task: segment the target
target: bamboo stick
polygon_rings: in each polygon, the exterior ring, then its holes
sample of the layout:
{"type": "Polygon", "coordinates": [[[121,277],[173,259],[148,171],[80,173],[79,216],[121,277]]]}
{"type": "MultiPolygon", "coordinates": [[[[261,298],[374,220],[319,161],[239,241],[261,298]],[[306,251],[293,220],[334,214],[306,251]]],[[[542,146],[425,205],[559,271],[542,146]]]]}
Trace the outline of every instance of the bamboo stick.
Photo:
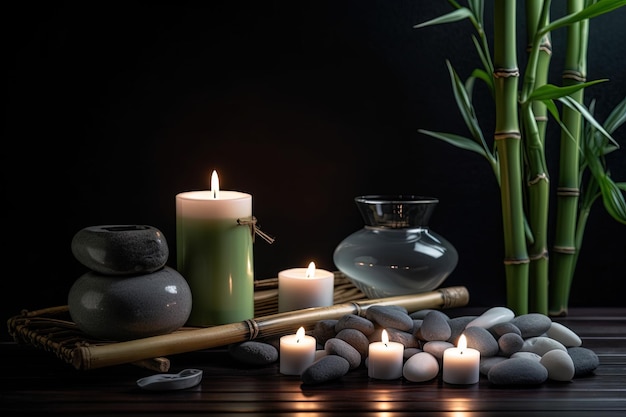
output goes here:
{"type": "Polygon", "coordinates": [[[317,321],[328,319],[337,319],[347,314],[355,314],[363,316],[369,307],[375,305],[394,305],[404,307],[410,312],[428,308],[449,308],[465,306],[469,300],[469,294],[467,288],[459,286],[439,289],[435,291],[417,294],[349,302],[328,307],[312,308],[275,314],[235,323],[204,328],[196,328],[163,335],[105,345],[77,347],[72,354],[72,363],[75,368],[85,370],[136,362],[151,358],[202,350],[255,339],[292,333],[301,326],[308,330],[312,329],[317,321]]]}

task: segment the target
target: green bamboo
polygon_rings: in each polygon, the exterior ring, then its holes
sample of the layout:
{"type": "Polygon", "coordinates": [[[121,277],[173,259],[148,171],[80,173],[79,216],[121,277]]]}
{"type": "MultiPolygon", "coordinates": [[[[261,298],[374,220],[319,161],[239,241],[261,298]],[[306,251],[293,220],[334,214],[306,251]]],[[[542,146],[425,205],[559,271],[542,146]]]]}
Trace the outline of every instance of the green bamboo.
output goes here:
{"type": "Polygon", "coordinates": [[[551,54],[550,33],[538,37],[538,28],[545,26],[549,20],[550,1],[530,0],[526,2],[527,32],[529,60],[525,73],[521,99],[521,118],[523,125],[523,142],[525,146],[527,167],[527,216],[532,238],[528,245],[530,261],[529,270],[529,311],[548,314],[548,219],[550,192],[550,183],[545,154],[545,137],[547,118],[546,105],[540,101],[526,102],[527,96],[534,89],[547,83],[551,54]]]}
{"type": "Polygon", "coordinates": [[[496,118],[494,138],[500,161],[501,187],[500,186],[504,241],[504,261],[506,280],[507,306],[518,315],[528,313],[528,259],[525,236],[522,185],[521,135],[519,128],[517,103],[519,70],[516,53],[516,0],[495,0],[494,5],[494,64],[495,108],[496,118]]]}
{"type": "MultiPolygon", "coordinates": [[[[582,132],[582,115],[568,107],[563,107],[562,120],[567,130],[562,130],[560,145],[559,176],[557,190],[555,236],[552,250],[553,256],[552,274],[550,281],[550,289],[549,314],[555,316],[566,315],[568,311],[569,297],[577,256],[576,237],[578,210],[578,204],[580,192],[579,183],[579,174],[580,136],[582,132]]],[[[585,83],[586,73],[586,52],[588,28],[588,19],[567,26],[567,45],[563,75],[563,86],[569,86],[585,83]]],[[[576,13],[584,8],[583,0],[568,0],[567,7],[568,14],[576,13]]],[[[570,96],[579,103],[583,103],[584,89],[580,89],[570,96]]]]}

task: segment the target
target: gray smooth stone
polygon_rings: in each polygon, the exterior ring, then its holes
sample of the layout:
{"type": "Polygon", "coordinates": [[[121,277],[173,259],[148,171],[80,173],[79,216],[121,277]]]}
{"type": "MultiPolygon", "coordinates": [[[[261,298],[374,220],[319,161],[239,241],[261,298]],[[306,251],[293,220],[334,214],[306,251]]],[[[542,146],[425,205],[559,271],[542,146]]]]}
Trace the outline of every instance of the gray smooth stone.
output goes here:
{"type": "Polygon", "coordinates": [[[353,314],[346,314],[336,321],[335,330],[337,332],[347,328],[355,329],[361,331],[364,335],[368,336],[374,333],[375,329],[374,323],[366,318],[353,314]]]}
{"type": "Polygon", "coordinates": [[[517,352],[521,350],[524,344],[524,341],[521,336],[515,333],[506,333],[497,340],[499,348],[499,354],[508,357],[517,352]]]}
{"type": "Polygon", "coordinates": [[[491,333],[484,328],[476,326],[466,328],[463,334],[465,335],[467,342],[467,347],[477,349],[480,353],[481,358],[493,356],[497,355],[499,351],[499,347],[498,343],[491,333]]]}
{"type": "Polygon", "coordinates": [[[348,343],[358,351],[362,359],[368,356],[369,345],[369,341],[366,335],[363,334],[360,330],[349,328],[345,328],[340,331],[336,334],[336,338],[344,341],[348,343]]]}
{"type": "Polygon", "coordinates": [[[519,328],[509,321],[504,323],[500,323],[488,328],[489,332],[497,339],[498,339],[505,334],[510,333],[514,333],[521,336],[521,332],[519,328]]]}
{"type": "Polygon", "coordinates": [[[336,325],[339,321],[336,319],[326,319],[324,320],[320,320],[316,322],[313,330],[313,334],[316,339],[318,345],[323,346],[327,340],[336,336],[336,325]]]}
{"type": "Polygon", "coordinates": [[[404,310],[391,306],[372,305],[366,311],[365,317],[375,323],[384,328],[393,328],[405,331],[410,331],[413,327],[413,320],[404,310]]]}
{"type": "Polygon", "coordinates": [[[458,339],[465,329],[467,324],[476,318],[478,316],[462,316],[458,317],[452,318],[448,321],[451,331],[450,337],[448,339],[449,342],[456,343],[458,339]]]}
{"type": "Polygon", "coordinates": [[[575,371],[573,360],[567,352],[559,349],[554,349],[544,354],[539,362],[548,370],[548,378],[552,380],[564,382],[569,381],[574,377],[575,371]]]}
{"type": "Polygon", "coordinates": [[[431,354],[439,360],[443,360],[443,354],[446,349],[456,346],[451,343],[443,341],[431,341],[426,343],[425,343],[423,347],[423,351],[431,354]]]}
{"type": "Polygon", "coordinates": [[[494,356],[486,358],[481,358],[479,367],[479,371],[482,375],[487,376],[490,369],[496,364],[508,359],[507,357],[501,356],[494,356]]]}
{"type": "Polygon", "coordinates": [[[581,347],[571,347],[566,349],[571,358],[574,364],[575,373],[575,377],[586,376],[592,374],[599,365],[599,358],[595,352],[587,348],[581,347]]]}
{"type": "Polygon", "coordinates": [[[327,354],[316,361],[303,371],[301,378],[303,384],[314,385],[337,379],[347,374],[350,369],[350,364],[346,359],[340,356],[332,354],[327,354]]]}
{"type": "Polygon", "coordinates": [[[191,290],[185,279],[175,270],[167,266],[157,271],[149,274],[129,276],[121,279],[117,276],[106,275],[91,271],[78,278],[71,287],[68,296],[68,307],[71,318],[82,331],[93,337],[119,341],[135,339],[170,333],[184,325],[190,315],[192,304],[191,290]]]}
{"type": "Polygon", "coordinates": [[[102,225],[87,227],[77,232],[74,236],[71,243],[71,249],[74,256],[79,262],[91,270],[102,274],[113,275],[124,275],[141,274],[153,272],[165,266],[169,255],[169,250],[167,242],[161,231],[154,227],[146,225],[102,225]]]}
{"type": "Polygon", "coordinates": [[[255,341],[248,341],[240,343],[228,345],[228,351],[231,357],[240,362],[251,365],[265,365],[273,363],[277,361],[279,357],[278,351],[272,344],[255,341]]]}
{"type": "Polygon", "coordinates": [[[341,339],[336,338],[332,338],[327,340],[325,344],[324,349],[328,355],[337,355],[342,357],[347,360],[350,366],[350,369],[354,369],[358,368],[361,364],[363,359],[360,354],[358,350],[347,342],[341,339]]]}
{"type": "Polygon", "coordinates": [[[522,338],[525,339],[542,335],[550,329],[552,321],[548,316],[538,313],[529,313],[515,317],[510,322],[519,328],[522,338]]]}
{"type": "Polygon", "coordinates": [[[401,331],[393,328],[386,329],[388,334],[389,340],[394,342],[398,342],[404,345],[405,348],[420,348],[421,346],[420,341],[410,332],[401,331]]]}
{"type": "Polygon", "coordinates": [[[554,349],[559,349],[567,352],[567,348],[557,341],[548,337],[542,336],[537,336],[526,339],[522,348],[520,351],[531,352],[535,353],[540,356],[542,356],[547,352],[554,349]]]}
{"type": "Polygon", "coordinates": [[[433,310],[424,317],[420,330],[420,334],[424,341],[447,341],[451,335],[451,329],[448,323],[449,319],[447,315],[437,310],[433,310]]]}
{"type": "Polygon", "coordinates": [[[548,377],[548,370],[538,362],[531,359],[521,358],[509,358],[492,366],[487,375],[489,382],[495,385],[538,385],[546,381],[548,377]]]}

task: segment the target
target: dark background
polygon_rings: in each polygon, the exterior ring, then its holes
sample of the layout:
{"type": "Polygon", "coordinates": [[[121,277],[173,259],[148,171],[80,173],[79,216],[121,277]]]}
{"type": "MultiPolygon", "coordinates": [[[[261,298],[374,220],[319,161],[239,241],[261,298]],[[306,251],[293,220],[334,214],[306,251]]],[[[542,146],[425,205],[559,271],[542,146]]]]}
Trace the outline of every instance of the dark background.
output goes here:
{"type": "MultiPolygon", "coordinates": [[[[169,265],[175,267],[175,194],[209,187],[209,173],[216,168],[223,188],[253,194],[253,211],[262,229],[277,239],[271,246],[259,238],[255,244],[255,278],[273,278],[282,269],[306,266],[311,259],[321,268],[335,270],[331,254],[340,241],[363,225],[352,198],[361,194],[394,193],[431,195],[440,199],[430,227],[453,243],[460,255],[458,267],[443,285],[467,285],[473,306],[504,305],[505,294],[499,190],[486,162],[479,156],[417,133],[419,128],[466,134],[450,90],[445,61],[448,57],[464,79],[478,63],[470,37],[472,28],[468,21],[416,30],[412,26],[451,10],[445,1],[343,1],[81,2],[3,5],[5,89],[5,113],[2,155],[5,290],[0,313],[7,318],[21,311],[65,304],[72,282],[87,270],[71,256],[70,239],[83,227],[107,224],[149,224],[162,230],[170,245],[169,265]]],[[[571,306],[622,306],[626,263],[626,227],[612,220],[598,202],[592,211],[572,291],[571,306]]],[[[588,79],[609,78],[611,82],[588,89],[587,98],[597,98],[597,117],[601,121],[626,94],[625,9],[592,20],[588,72],[588,79]]],[[[486,137],[493,131],[492,102],[481,87],[476,100],[486,137]]],[[[554,50],[551,81],[560,85],[565,31],[553,33],[554,50]]],[[[615,180],[626,180],[625,153],[621,149],[609,158],[615,180]]],[[[553,187],[556,183],[558,134],[554,128],[548,146],[553,187]]],[[[553,17],[563,13],[563,2],[555,2],[553,17]]],[[[520,66],[524,66],[524,44],[519,39],[520,66]]],[[[625,146],[623,127],[614,136],[625,146]]],[[[488,6],[488,34],[492,29],[488,6]]]]}

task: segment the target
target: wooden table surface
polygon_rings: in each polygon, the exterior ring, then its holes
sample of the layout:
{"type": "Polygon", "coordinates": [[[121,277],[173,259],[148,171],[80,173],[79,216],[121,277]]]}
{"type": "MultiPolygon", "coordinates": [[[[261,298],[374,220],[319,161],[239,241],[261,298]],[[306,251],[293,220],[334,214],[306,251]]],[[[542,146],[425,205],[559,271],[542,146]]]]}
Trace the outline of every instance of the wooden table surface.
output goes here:
{"type": "MultiPolygon", "coordinates": [[[[352,371],[340,379],[316,386],[303,386],[298,377],[280,375],[277,364],[255,368],[238,363],[229,356],[225,347],[172,356],[170,373],[187,368],[203,369],[203,382],[192,388],[179,391],[157,392],[146,391],[137,387],[136,380],[156,372],[133,365],[120,365],[81,372],[45,352],[28,346],[8,342],[0,344],[2,354],[0,408],[3,416],[27,415],[138,415],[163,416],[195,414],[227,415],[231,414],[305,416],[353,415],[358,416],[410,416],[425,415],[463,417],[478,416],[560,416],[565,417],[588,416],[626,416],[626,308],[590,308],[586,309],[572,309],[567,317],[553,319],[571,328],[583,339],[583,346],[595,351],[601,360],[593,376],[577,378],[569,382],[547,382],[539,386],[525,387],[494,387],[482,375],[479,384],[460,388],[443,384],[440,378],[424,383],[412,383],[405,380],[382,381],[369,379],[365,368],[352,371]]],[[[466,310],[444,310],[451,317],[468,314],[466,310]]]]}

